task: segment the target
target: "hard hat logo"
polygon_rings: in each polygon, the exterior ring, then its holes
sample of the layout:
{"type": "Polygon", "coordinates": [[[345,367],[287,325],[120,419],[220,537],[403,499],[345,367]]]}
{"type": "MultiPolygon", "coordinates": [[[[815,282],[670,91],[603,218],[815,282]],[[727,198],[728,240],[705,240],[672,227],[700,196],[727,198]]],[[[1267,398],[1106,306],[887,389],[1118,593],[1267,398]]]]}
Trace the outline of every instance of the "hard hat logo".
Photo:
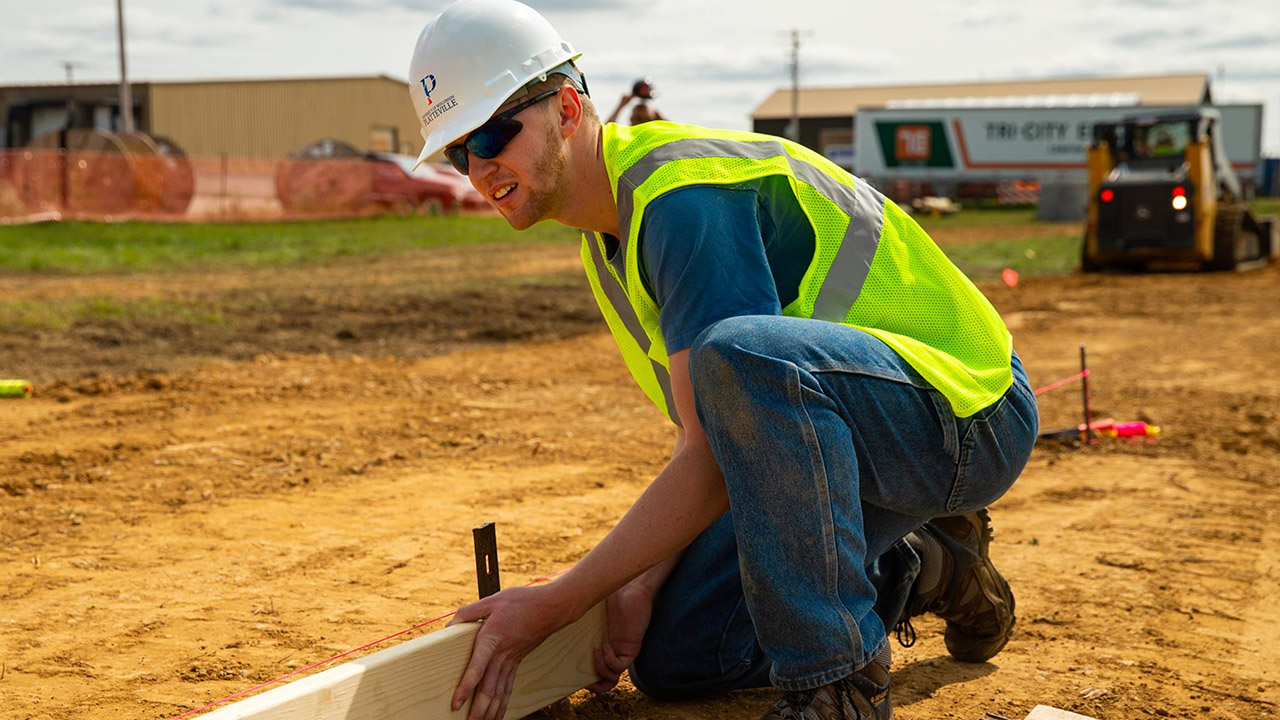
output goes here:
{"type": "Polygon", "coordinates": [[[430,93],[436,89],[436,83],[434,75],[426,75],[420,80],[424,93],[426,96],[428,105],[434,104],[430,93]],[[428,87],[428,80],[430,83],[430,87],[428,87]]]}

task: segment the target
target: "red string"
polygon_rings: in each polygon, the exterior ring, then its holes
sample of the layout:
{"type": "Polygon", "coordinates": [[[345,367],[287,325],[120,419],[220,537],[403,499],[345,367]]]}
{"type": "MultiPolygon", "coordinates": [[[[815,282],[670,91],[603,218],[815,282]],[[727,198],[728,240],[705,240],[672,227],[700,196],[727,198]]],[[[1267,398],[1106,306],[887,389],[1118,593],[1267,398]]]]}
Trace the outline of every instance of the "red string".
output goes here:
{"type": "Polygon", "coordinates": [[[1057,381],[1033,391],[1034,395],[1038,396],[1043,393],[1057,388],[1088,376],[1090,373],[1087,368],[1078,373],[1069,377],[1057,381]]]}
{"type": "MultiPolygon", "coordinates": [[[[457,613],[454,611],[413,626],[310,665],[283,675],[176,716],[170,720],[181,720],[230,701],[247,695],[261,689],[371,647],[450,617],[457,613]]],[[[567,572],[571,568],[567,568],[527,583],[525,587],[541,583],[567,572]]]]}

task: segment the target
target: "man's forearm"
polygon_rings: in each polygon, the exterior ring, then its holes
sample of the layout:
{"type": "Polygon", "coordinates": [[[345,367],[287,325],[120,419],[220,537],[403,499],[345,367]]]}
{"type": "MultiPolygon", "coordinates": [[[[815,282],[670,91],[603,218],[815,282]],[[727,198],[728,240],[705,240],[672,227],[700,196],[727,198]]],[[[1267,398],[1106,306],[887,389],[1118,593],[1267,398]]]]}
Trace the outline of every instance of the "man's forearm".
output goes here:
{"type": "Polygon", "coordinates": [[[709,450],[704,443],[681,444],[670,462],[612,531],[581,561],[555,584],[562,592],[566,602],[575,612],[582,612],[642,574],[639,587],[656,591],[674,568],[683,549],[728,508],[728,499],[723,480],[709,450]]]}
{"type": "Polygon", "coordinates": [[[648,570],[642,573],[625,586],[633,588],[651,597],[655,596],[678,564],[684,553],[683,549],[673,554],[648,570]]]}

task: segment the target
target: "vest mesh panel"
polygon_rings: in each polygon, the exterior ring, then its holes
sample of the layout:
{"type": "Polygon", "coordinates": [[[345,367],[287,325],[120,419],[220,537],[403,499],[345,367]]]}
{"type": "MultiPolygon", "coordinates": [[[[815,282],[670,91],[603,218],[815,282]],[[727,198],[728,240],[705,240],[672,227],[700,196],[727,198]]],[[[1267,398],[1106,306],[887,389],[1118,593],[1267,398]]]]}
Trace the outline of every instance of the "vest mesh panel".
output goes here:
{"type": "Polygon", "coordinates": [[[1009,360],[1013,340],[1002,323],[995,338],[990,318],[995,311],[968,278],[960,273],[917,223],[892,203],[887,203],[884,229],[873,266],[846,321],[882,339],[936,387],[943,389],[958,416],[970,416],[1004,394],[1012,382],[1009,360]],[[930,312],[906,312],[901,303],[905,298],[930,312]]]}
{"type": "Polygon", "coordinates": [[[815,228],[815,256],[800,285],[797,301],[785,310],[785,314],[809,318],[813,313],[815,301],[822,287],[822,282],[814,280],[825,277],[840,247],[840,242],[849,223],[847,215],[811,186],[801,181],[793,180],[792,184],[803,209],[815,228]]]}

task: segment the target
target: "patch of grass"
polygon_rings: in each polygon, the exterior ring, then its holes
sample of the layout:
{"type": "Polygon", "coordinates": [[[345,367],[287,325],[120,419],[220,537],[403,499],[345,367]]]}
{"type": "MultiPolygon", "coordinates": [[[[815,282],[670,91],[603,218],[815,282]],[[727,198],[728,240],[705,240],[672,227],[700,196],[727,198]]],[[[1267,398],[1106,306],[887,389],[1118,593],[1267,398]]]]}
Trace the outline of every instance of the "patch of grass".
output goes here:
{"type": "Polygon", "coordinates": [[[951,246],[944,249],[948,256],[973,282],[982,282],[1000,279],[1002,268],[1012,268],[1023,276],[1050,275],[1064,275],[1072,273],[1079,265],[1081,239],[1079,235],[1055,235],[1017,240],[1006,240],[951,246]]]}
{"type": "Polygon", "coordinates": [[[1252,204],[1253,210],[1257,215],[1268,216],[1280,215],[1280,198],[1256,198],[1252,204]]]}
{"type": "Polygon", "coordinates": [[[156,298],[128,301],[108,296],[92,296],[73,300],[0,302],[0,326],[12,331],[33,330],[66,330],[79,323],[105,321],[130,321],[143,319],[173,321],[187,325],[218,325],[224,322],[222,315],[215,310],[194,304],[156,298]]]}
{"type": "Polygon", "coordinates": [[[66,222],[0,227],[0,270],[76,274],[216,270],[325,264],[339,258],[394,253],[433,246],[510,242],[572,242],[578,235],[570,229],[547,221],[518,234],[500,217],[413,218],[383,217],[370,219],[276,223],[207,224],[107,223],[66,222]]]}
{"type": "Polygon", "coordinates": [[[926,213],[920,213],[912,216],[926,231],[947,228],[994,227],[1028,226],[1039,224],[1036,207],[1019,207],[1004,208],[977,208],[973,209],[966,207],[956,214],[936,217],[926,213]]]}

